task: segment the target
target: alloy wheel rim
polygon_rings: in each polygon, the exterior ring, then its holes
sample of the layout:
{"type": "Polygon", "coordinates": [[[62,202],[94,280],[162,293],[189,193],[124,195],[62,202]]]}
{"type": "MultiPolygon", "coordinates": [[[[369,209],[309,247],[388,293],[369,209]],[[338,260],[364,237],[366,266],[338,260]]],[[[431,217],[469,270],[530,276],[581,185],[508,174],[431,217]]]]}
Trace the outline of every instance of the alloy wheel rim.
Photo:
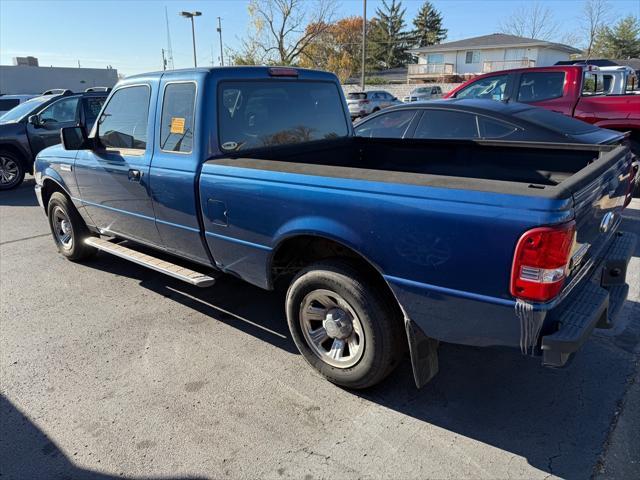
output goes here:
{"type": "Polygon", "coordinates": [[[0,183],[4,185],[11,185],[17,181],[19,173],[19,168],[17,162],[11,158],[2,156],[0,156],[0,183]]]}
{"type": "Polygon", "coordinates": [[[314,354],[327,364],[339,368],[350,368],[357,364],[363,356],[365,345],[364,329],[355,311],[343,297],[329,290],[319,289],[307,294],[301,302],[299,320],[304,338],[314,354]]]}
{"type": "Polygon", "coordinates": [[[62,246],[64,249],[68,250],[72,248],[73,244],[73,230],[69,219],[65,211],[57,205],[52,213],[52,215],[54,234],[57,240],[62,246]]]}

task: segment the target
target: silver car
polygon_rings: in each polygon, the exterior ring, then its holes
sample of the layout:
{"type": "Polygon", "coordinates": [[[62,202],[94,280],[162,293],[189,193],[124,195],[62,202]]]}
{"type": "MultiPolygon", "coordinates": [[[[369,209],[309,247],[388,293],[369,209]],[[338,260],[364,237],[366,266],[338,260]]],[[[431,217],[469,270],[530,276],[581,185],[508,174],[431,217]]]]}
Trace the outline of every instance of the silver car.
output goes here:
{"type": "Polygon", "coordinates": [[[422,101],[441,98],[443,94],[442,90],[440,86],[431,86],[429,87],[418,87],[411,91],[409,95],[403,98],[403,102],[407,103],[409,102],[422,101]]]}
{"type": "Polygon", "coordinates": [[[386,91],[381,91],[354,92],[347,94],[347,102],[350,114],[352,119],[364,117],[370,114],[391,106],[402,103],[394,96],[386,91]]]}

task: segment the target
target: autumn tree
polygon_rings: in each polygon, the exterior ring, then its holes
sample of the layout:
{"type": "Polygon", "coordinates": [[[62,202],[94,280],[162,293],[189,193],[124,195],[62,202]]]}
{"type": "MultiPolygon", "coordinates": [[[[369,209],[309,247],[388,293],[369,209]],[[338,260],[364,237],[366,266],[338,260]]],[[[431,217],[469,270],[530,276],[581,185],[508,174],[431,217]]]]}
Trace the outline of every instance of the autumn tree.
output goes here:
{"type": "MultiPolygon", "coordinates": [[[[359,71],[361,63],[362,17],[353,16],[341,19],[330,25],[312,42],[301,53],[300,66],[325,70],[333,72],[338,76],[342,83],[359,71]]],[[[311,25],[306,28],[316,28],[311,25]]]]}
{"type": "Polygon", "coordinates": [[[614,27],[603,26],[597,33],[594,40],[592,56],[599,56],[607,58],[616,59],[636,58],[640,56],[640,24],[639,19],[631,15],[621,19],[614,27]]]}
{"type": "Polygon", "coordinates": [[[538,3],[532,3],[525,7],[518,8],[510,13],[500,24],[500,32],[517,36],[542,40],[550,40],[556,33],[558,26],[550,9],[538,3]]]}
{"type": "Polygon", "coordinates": [[[442,28],[443,20],[439,11],[437,11],[431,2],[426,1],[420,9],[416,17],[413,21],[414,29],[412,33],[412,46],[421,47],[428,46],[440,43],[447,37],[447,29],[442,28]]]}
{"type": "Polygon", "coordinates": [[[402,7],[402,1],[391,0],[391,4],[387,4],[387,0],[383,0],[382,8],[378,8],[374,19],[372,19],[368,45],[369,57],[376,68],[386,69],[398,67],[404,65],[411,57],[406,53],[411,39],[409,33],[405,31],[405,24],[404,17],[406,9],[402,7]]]}
{"type": "Polygon", "coordinates": [[[238,61],[244,61],[248,59],[257,63],[266,64],[295,65],[299,62],[303,51],[316,39],[324,33],[331,23],[335,14],[336,6],[335,0],[250,0],[248,8],[254,33],[244,41],[240,50],[232,56],[238,61]]]}

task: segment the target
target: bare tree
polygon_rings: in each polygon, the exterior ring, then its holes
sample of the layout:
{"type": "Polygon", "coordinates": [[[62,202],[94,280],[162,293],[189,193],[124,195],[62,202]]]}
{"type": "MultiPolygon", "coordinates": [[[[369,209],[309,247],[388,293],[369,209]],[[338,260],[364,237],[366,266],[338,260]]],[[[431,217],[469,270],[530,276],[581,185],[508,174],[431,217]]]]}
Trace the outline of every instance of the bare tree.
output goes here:
{"type": "Polygon", "coordinates": [[[590,57],[593,49],[594,41],[599,31],[608,20],[608,14],[609,6],[606,0],[586,0],[583,9],[582,28],[587,41],[587,49],[586,47],[587,58],[590,57]]]}
{"type": "Polygon", "coordinates": [[[550,9],[538,3],[533,3],[514,10],[506,19],[499,23],[499,27],[502,33],[543,40],[550,40],[556,33],[558,26],[550,9]]]}
{"type": "Polygon", "coordinates": [[[296,64],[305,49],[318,37],[328,29],[335,15],[336,7],[335,0],[251,0],[248,8],[255,33],[244,42],[243,50],[248,50],[237,54],[238,58],[252,57],[259,63],[289,65],[296,64]]]}

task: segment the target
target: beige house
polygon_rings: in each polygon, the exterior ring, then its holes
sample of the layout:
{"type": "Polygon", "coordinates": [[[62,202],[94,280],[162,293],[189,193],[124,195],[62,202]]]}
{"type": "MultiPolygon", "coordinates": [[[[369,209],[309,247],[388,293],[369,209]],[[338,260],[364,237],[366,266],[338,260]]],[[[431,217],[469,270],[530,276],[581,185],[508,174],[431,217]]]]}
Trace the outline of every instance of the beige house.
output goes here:
{"type": "Polygon", "coordinates": [[[488,35],[408,50],[411,54],[417,57],[417,63],[408,65],[408,82],[432,81],[447,76],[470,76],[500,70],[539,66],[548,66],[560,61],[569,59],[570,55],[582,52],[574,47],[562,44],[505,34],[496,33],[488,35]]]}

